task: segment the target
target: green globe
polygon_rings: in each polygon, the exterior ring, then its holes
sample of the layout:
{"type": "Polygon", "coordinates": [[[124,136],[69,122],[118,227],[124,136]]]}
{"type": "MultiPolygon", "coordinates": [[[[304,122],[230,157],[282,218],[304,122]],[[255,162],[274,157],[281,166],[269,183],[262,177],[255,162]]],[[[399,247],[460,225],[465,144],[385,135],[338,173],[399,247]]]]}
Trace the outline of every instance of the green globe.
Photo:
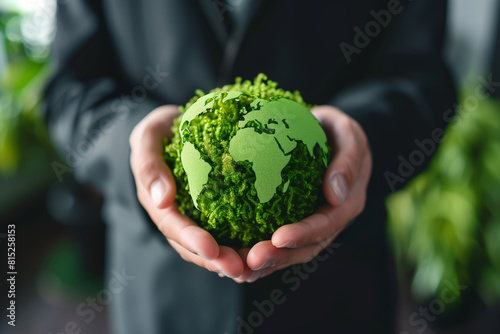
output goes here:
{"type": "Polygon", "coordinates": [[[326,136],[319,123],[298,95],[275,89],[274,83],[269,81],[256,93],[254,85],[238,85],[238,80],[236,85],[196,98],[176,122],[175,135],[171,143],[166,146],[166,160],[172,169],[177,182],[177,201],[181,212],[188,215],[209,232],[222,244],[234,246],[250,246],[258,241],[269,239],[274,231],[284,224],[296,222],[311,214],[324,201],[321,188],[322,178],[327,166],[329,151],[326,136]]]}

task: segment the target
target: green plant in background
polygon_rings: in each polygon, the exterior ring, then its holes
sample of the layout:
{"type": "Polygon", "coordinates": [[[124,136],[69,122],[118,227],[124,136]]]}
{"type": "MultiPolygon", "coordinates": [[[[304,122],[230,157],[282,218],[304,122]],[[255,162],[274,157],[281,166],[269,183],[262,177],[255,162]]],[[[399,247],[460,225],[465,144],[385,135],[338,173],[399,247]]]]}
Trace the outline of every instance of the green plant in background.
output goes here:
{"type": "Polygon", "coordinates": [[[500,102],[492,100],[487,100],[479,103],[478,107],[473,110],[459,110],[458,115],[447,130],[437,154],[426,171],[417,177],[403,190],[393,194],[387,201],[389,213],[389,229],[399,267],[402,272],[413,272],[412,289],[413,296],[421,300],[439,296],[445,287],[445,282],[453,284],[465,285],[477,291],[482,299],[490,306],[500,302],[500,102]]]}
{"type": "Polygon", "coordinates": [[[10,8],[8,12],[2,12],[0,7],[0,52],[5,53],[1,58],[6,58],[6,64],[0,64],[0,173],[13,173],[19,167],[22,157],[38,152],[50,150],[51,146],[39,109],[43,87],[49,74],[49,47],[54,31],[53,13],[44,7],[42,15],[35,12],[26,13],[10,8]]]}
{"type": "MultiPolygon", "coordinates": [[[[481,102],[477,109],[470,111],[462,110],[447,130],[445,138],[427,171],[418,176],[403,190],[392,195],[387,202],[389,213],[389,231],[398,264],[402,272],[411,272],[413,276],[412,289],[414,296],[424,299],[439,296],[446,283],[465,285],[476,290],[484,301],[491,305],[500,302],[500,102],[489,100],[481,102]]],[[[4,7],[6,2],[15,7],[16,1],[2,1],[0,5],[0,181],[7,182],[1,175],[15,172],[24,159],[31,159],[26,165],[31,168],[30,172],[38,176],[42,166],[51,166],[33,158],[53,151],[39,110],[42,89],[50,69],[49,46],[54,33],[55,0],[44,1],[45,8],[33,8],[30,12],[4,7]]],[[[7,193],[10,198],[23,182],[31,186],[35,181],[24,174],[7,186],[2,182],[0,195],[7,193]]]]}

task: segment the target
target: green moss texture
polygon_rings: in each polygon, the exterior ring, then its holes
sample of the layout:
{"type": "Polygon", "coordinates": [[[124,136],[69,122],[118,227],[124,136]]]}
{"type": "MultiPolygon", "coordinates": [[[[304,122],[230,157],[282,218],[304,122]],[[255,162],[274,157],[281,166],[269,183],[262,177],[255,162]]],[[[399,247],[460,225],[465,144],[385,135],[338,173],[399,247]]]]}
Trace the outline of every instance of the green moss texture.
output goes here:
{"type": "MultiPolygon", "coordinates": [[[[174,137],[165,144],[165,160],[172,171],[177,185],[176,202],[181,213],[186,215],[212,234],[219,244],[234,247],[249,247],[262,240],[270,239],[274,231],[282,225],[297,222],[310,215],[325,202],[322,191],[322,179],[326,170],[325,161],[325,153],[317,143],[314,149],[314,158],[312,158],[305,144],[298,139],[296,147],[290,153],[291,159],[281,172],[283,182],[276,188],[276,192],[270,200],[264,203],[260,203],[255,186],[256,178],[250,160],[236,162],[229,153],[230,142],[239,129],[238,124],[253,108],[249,105],[256,99],[263,99],[269,101],[285,98],[296,102],[310,109],[312,106],[305,103],[297,90],[294,93],[277,88],[277,83],[271,81],[263,74],[259,74],[253,82],[236,79],[234,84],[214,89],[210,92],[238,91],[245,93],[236,99],[224,99],[226,92],[215,96],[212,111],[200,114],[190,121],[188,126],[179,131],[181,115],[174,123],[173,129],[174,137]],[[181,162],[181,154],[183,143],[188,141],[194,145],[203,160],[212,166],[207,183],[203,187],[197,199],[197,210],[189,192],[188,178],[181,162]]],[[[181,111],[185,111],[206,93],[198,90],[195,95],[181,111]]],[[[255,131],[266,131],[266,127],[255,131]]]]}

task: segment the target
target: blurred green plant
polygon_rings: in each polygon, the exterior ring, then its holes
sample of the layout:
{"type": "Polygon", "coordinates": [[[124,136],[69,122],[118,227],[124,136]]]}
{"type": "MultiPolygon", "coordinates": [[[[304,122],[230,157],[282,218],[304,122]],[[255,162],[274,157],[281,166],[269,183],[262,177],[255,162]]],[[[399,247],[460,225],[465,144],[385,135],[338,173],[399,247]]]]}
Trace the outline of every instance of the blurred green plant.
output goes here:
{"type": "Polygon", "coordinates": [[[500,102],[491,99],[479,102],[478,107],[473,110],[459,110],[457,115],[448,128],[441,144],[428,169],[412,181],[402,190],[391,195],[387,201],[389,216],[389,230],[400,273],[412,273],[412,295],[419,301],[438,297],[446,287],[445,282],[467,286],[477,291],[484,302],[492,306],[500,301],[500,102]]]}
{"type": "MultiPolygon", "coordinates": [[[[45,125],[40,114],[40,104],[42,97],[42,90],[50,71],[49,50],[53,23],[49,14],[45,16],[46,20],[40,20],[40,14],[35,24],[33,20],[34,13],[10,12],[0,12],[0,44],[0,50],[5,50],[7,62],[6,67],[0,70],[0,174],[12,174],[18,168],[23,156],[33,150],[42,150],[53,152],[45,125]],[[44,35],[40,37],[40,30],[44,35]]],[[[45,14],[48,10],[44,8],[45,14]]]]}
{"type": "MultiPolygon", "coordinates": [[[[426,171],[417,177],[404,189],[390,196],[387,202],[389,213],[389,231],[400,273],[413,273],[412,287],[413,295],[420,300],[437,297],[445,287],[444,282],[467,285],[476,290],[484,301],[491,305],[500,302],[500,103],[493,100],[482,101],[475,111],[461,110],[449,128],[435,157],[426,171]]],[[[30,19],[34,14],[11,9],[0,13],[0,51],[6,49],[7,65],[3,70],[0,62],[0,173],[14,173],[24,157],[35,150],[53,153],[50,142],[40,111],[40,105],[43,86],[50,72],[49,45],[54,32],[53,21],[55,2],[45,1],[51,5],[40,9],[36,21],[30,19]]],[[[10,1],[12,7],[17,3],[10,1]]]]}

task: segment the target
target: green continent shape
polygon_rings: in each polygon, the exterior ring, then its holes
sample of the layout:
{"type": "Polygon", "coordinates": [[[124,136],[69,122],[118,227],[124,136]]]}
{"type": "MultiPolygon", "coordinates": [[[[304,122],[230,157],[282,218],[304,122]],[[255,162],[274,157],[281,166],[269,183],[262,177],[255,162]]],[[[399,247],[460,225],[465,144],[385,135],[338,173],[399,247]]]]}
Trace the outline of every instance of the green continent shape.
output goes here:
{"type": "Polygon", "coordinates": [[[214,104],[214,98],[218,97],[222,94],[227,95],[223,98],[222,102],[226,102],[228,100],[237,98],[244,93],[238,91],[220,91],[211,93],[199,98],[193,105],[186,110],[182,117],[180,124],[179,130],[182,134],[182,130],[185,126],[186,121],[189,124],[197,116],[204,113],[212,111],[214,104]]]}
{"type": "Polygon", "coordinates": [[[202,160],[201,156],[199,152],[191,142],[185,142],[181,152],[181,160],[182,164],[187,176],[190,193],[195,206],[198,209],[197,199],[203,187],[208,181],[209,174],[212,168],[206,161],[202,160]]]}
{"type": "MultiPolygon", "coordinates": [[[[248,161],[252,163],[252,168],[256,176],[255,188],[260,202],[264,203],[268,201],[274,196],[276,189],[282,182],[281,172],[291,159],[290,154],[296,147],[299,140],[305,144],[311,157],[314,158],[314,146],[319,144],[324,153],[323,162],[327,167],[327,156],[328,152],[326,135],[317,120],[309,109],[293,101],[284,98],[272,101],[258,99],[254,100],[251,105],[253,111],[245,115],[243,120],[238,123],[239,129],[230,142],[229,152],[235,161],[248,161]]],[[[283,189],[284,193],[288,187],[288,182],[283,189]]]]}
{"type": "Polygon", "coordinates": [[[276,189],[282,182],[281,172],[290,160],[291,156],[283,153],[273,135],[255,132],[254,128],[239,129],[230,142],[229,153],[235,161],[243,161],[247,160],[252,163],[252,168],[256,176],[255,186],[260,203],[266,203],[274,196],[276,189]]]}
{"type": "Polygon", "coordinates": [[[243,128],[247,126],[248,122],[255,120],[267,125],[270,129],[275,129],[275,137],[286,155],[296,147],[296,141],[302,141],[306,146],[311,157],[314,158],[314,148],[317,143],[324,152],[323,161],[326,167],[328,163],[327,158],[328,154],[327,139],[326,135],[318,121],[308,108],[296,102],[283,98],[277,100],[269,101],[261,99],[257,99],[252,102],[251,107],[255,110],[245,115],[244,120],[239,122],[239,127],[243,128]]]}

